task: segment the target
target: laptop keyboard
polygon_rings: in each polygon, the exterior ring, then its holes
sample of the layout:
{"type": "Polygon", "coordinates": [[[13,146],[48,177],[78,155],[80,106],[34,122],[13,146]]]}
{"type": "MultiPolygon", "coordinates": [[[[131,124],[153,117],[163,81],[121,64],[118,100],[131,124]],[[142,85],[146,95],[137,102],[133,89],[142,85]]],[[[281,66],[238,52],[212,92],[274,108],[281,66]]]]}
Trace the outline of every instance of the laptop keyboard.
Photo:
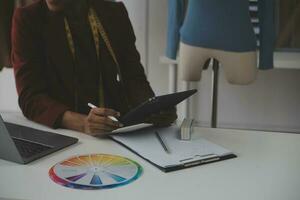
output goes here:
{"type": "Polygon", "coordinates": [[[13,140],[22,157],[27,158],[28,158],[35,155],[48,150],[51,149],[50,147],[43,145],[27,141],[15,138],[13,138],[13,140]]]}

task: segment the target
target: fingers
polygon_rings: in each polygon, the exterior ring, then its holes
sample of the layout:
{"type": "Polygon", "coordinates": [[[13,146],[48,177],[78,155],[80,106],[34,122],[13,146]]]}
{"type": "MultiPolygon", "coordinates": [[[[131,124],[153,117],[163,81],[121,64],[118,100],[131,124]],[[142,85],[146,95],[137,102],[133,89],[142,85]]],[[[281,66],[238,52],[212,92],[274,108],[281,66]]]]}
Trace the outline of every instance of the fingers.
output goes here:
{"type": "Polygon", "coordinates": [[[119,117],[120,115],[120,113],[114,110],[105,108],[94,108],[90,111],[89,116],[89,121],[90,119],[92,123],[99,123],[106,124],[106,125],[118,128],[123,127],[123,126],[121,123],[110,118],[111,116],[114,117],[119,117]]]}
{"type": "Polygon", "coordinates": [[[102,116],[107,116],[120,117],[120,113],[114,110],[106,108],[94,108],[89,111],[95,115],[102,116]]]}
{"type": "Polygon", "coordinates": [[[96,136],[104,136],[108,134],[114,130],[113,128],[105,126],[97,125],[92,125],[89,127],[89,131],[85,133],[89,134],[87,135],[96,136]]]}
{"type": "Polygon", "coordinates": [[[114,121],[107,117],[100,116],[92,114],[88,118],[88,122],[92,124],[99,125],[104,125],[109,127],[118,128],[122,127],[122,125],[118,122],[114,121]]]}
{"type": "Polygon", "coordinates": [[[104,124],[94,123],[86,122],[85,128],[84,132],[89,135],[94,136],[103,136],[111,132],[117,128],[109,126],[108,126],[104,124]]]}
{"type": "Polygon", "coordinates": [[[84,124],[85,124],[84,131],[86,134],[94,136],[105,135],[110,132],[118,128],[123,127],[123,126],[120,122],[116,122],[108,117],[111,116],[117,117],[121,115],[117,112],[111,109],[101,108],[92,108],[88,116],[86,118],[84,124]]]}

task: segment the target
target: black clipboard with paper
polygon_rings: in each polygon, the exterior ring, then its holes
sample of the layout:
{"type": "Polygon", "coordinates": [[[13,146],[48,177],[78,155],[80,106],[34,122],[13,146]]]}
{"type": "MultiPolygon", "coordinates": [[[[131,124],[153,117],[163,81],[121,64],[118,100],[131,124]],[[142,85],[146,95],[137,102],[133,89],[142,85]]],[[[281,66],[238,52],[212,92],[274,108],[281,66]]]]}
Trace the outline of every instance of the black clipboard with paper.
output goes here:
{"type": "Polygon", "coordinates": [[[132,132],[116,135],[109,136],[115,141],[147,161],[161,170],[165,172],[169,172],[197,166],[221,161],[237,157],[234,153],[222,146],[211,142],[203,138],[199,138],[191,141],[183,141],[179,139],[180,129],[177,125],[164,128],[158,128],[152,127],[132,132]],[[170,151],[170,153],[166,153],[157,139],[154,132],[159,132],[160,135],[164,140],[170,151]]]}

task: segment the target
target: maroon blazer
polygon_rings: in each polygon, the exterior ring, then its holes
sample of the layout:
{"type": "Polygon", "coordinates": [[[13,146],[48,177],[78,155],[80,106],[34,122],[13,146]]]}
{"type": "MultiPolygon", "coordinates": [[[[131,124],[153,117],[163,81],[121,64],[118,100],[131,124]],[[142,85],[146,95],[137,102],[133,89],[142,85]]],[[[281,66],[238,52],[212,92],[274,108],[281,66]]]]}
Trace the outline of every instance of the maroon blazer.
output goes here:
{"type": "MultiPolygon", "coordinates": [[[[74,66],[72,56],[69,50],[64,27],[63,16],[57,16],[53,17],[50,13],[46,4],[45,0],[41,0],[27,7],[19,8],[15,11],[13,19],[12,38],[12,59],[20,107],[26,117],[32,120],[54,128],[59,127],[63,113],[68,110],[74,111],[74,84],[72,71],[74,66]]],[[[120,64],[120,68],[123,79],[123,85],[116,80],[117,72],[116,68],[110,56],[106,56],[104,59],[112,64],[104,67],[103,72],[106,84],[110,92],[110,96],[114,101],[116,105],[115,109],[124,114],[131,108],[139,104],[154,95],[147,79],[140,61],[140,56],[135,46],[135,35],[125,7],[123,3],[112,2],[100,0],[90,0],[91,5],[93,6],[102,22],[108,34],[120,64]]],[[[174,111],[171,121],[176,120],[176,115],[174,111]]]]}

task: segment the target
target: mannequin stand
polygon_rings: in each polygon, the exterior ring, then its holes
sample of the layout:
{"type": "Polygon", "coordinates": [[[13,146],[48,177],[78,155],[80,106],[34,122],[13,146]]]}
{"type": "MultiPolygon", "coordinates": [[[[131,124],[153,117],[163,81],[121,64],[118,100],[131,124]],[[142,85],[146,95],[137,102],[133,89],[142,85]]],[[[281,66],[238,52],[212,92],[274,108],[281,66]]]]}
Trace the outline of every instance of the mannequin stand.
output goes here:
{"type": "MultiPolygon", "coordinates": [[[[211,103],[211,120],[210,127],[213,128],[217,128],[218,107],[218,94],[219,74],[219,63],[217,60],[213,59],[212,66],[212,82],[211,103]]],[[[177,75],[178,65],[178,61],[170,59],[165,57],[161,57],[161,63],[166,64],[169,66],[169,92],[172,93],[177,92],[177,81],[178,77],[177,75]]],[[[190,104],[189,100],[187,100],[185,105],[184,112],[184,117],[189,118],[190,115],[189,110],[190,104]]],[[[190,82],[184,82],[184,90],[189,90],[190,88],[190,82]]],[[[208,60],[203,69],[206,70],[210,67],[209,66],[210,60],[208,60]]]]}
{"type": "Polygon", "coordinates": [[[212,106],[211,111],[212,109],[211,116],[211,128],[217,128],[217,124],[218,110],[218,94],[219,76],[219,63],[217,60],[213,59],[212,72],[212,85],[211,102],[212,106]]]}

